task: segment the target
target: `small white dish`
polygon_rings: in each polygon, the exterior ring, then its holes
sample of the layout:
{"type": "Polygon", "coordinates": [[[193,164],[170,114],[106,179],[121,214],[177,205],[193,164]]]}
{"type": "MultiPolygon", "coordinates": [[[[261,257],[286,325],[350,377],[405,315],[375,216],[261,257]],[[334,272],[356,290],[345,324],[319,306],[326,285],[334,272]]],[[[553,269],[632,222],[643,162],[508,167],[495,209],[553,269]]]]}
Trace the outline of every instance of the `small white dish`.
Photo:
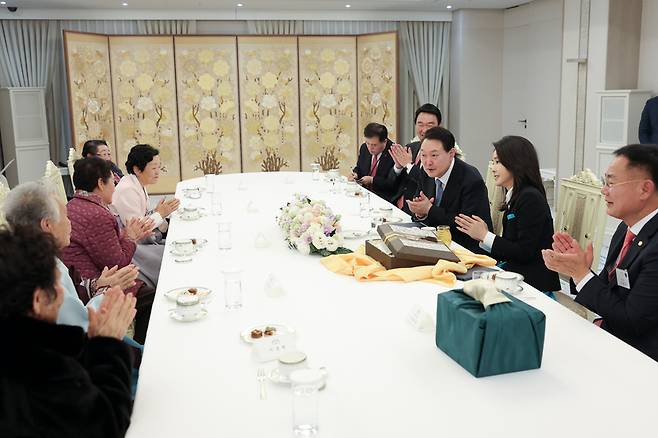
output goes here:
{"type": "Polygon", "coordinates": [[[170,290],[164,293],[164,296],[170,300],[175,302],[180,295],[185,294],[190,294],[189,291],[191,289],[196,289],[197,291],[196,295],[198,296],[201,301],[206,301],[207,297],[211,296],[212,290],[208,288],[202,287],[192,286],[194,287],[181,287],[170,290]]]}
{"type": "Polygon", "coordinates": [[[261,324],[250,327],[241,332],[240,336],[243,341],[247,343],[252,344],[271,337],[272,336],[266,336],[263,334],[263,336],[259,338],[251,338],[251,332],[255,330],[259,330],[264,333],[265,327],[272,327],[276,329],[274,336],[282,334],[294,334],[296,330],[286,325],[270,323],[271,324],[261,324]]]}
{"type": "Polygon", "coordinates": [[[369,235],[370,234],[370,230],[344,230],[343,229],[342,234],[345,239],[357,239],[365,237],[369,235]]]}
{"type": "Polygon", "coordinates": [[[192,261],[192,257],[190,256],[178,256],[173,260],[177,263],[187,263],[192,261]]]}
{"type": "Polygon", "coordinates": [[[183,194],[185,198],[194,199],[200,199],[202,195],[201,190],[198,188],[189,188],[187,189],[183,189],[183,194]]]}
{"type": "Polygon", "coordinates": [[[175,308],[169,310],[169,316],[173,319],[180,322],[192,322],[200,320],[204,318],[208,315],[208,311],[204,308],[200,308],[198,312],[190,315],[184,315],[180,313],[175,308]]]}
{"type": "MultiPolygon", "coordinates": [[[[268,376],[271,382],[278,384],[287,385],[291,385],[290,377],[285,375],[280,372],[279,368],[275,368],[270,371],[268,376]]],[[[317,369],[323,376],[323,380],[324,382],[320,389],[324,388],[328,374],[326,367],[321,367],[317,369]]]]}
{"type": "Polygon", "coordinates": [[[205,209],[203,208],[200,208],[196,209],[184,209],[180,212],[179,217],[183,220],[188,221],[192,221],[197,220],[204,216],[205,216],[205,209]]]}

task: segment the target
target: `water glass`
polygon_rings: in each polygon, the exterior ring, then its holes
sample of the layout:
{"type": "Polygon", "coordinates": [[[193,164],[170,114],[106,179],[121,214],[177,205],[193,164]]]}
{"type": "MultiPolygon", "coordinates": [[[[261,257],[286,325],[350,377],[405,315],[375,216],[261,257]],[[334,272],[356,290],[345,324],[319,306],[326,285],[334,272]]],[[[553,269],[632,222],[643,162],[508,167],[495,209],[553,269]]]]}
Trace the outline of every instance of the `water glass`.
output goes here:
{"type": "Polygon", "coordinates": [[[214,179],[215,175],[213,174],[205,174],[204,177],[206,188],[207,193],[212,193],[214,190],[214,179]]]}
{"type": "Polygon", "coordinates": [[[218,222],[218,249],[223,250],[230,250],[232,246],[231,231],[231,222],[218,222]]]}
{"type": "Polygon", "coordinates": [[[312,180],[314,181],[318,181],[320,178],[320,172],[321,168],[320,164],[316,163],[312,163],[310,166],[312,171],[312,180]]]}
{"type": "Polygon", "coordinates": [[[232,267],[222,270],[224,277],[224,288],[225,308],[228,310],[234,310],[242,308],[242,296],[241,269],[232,267]]]}
{"type": "Polygon", "coordinates": [[[293,398],[293,432],[295,436],[307,437],[316,435],[318,432],[318,402],[319,396],[318,392],[321,385],[323,377],[319,370],[311,369],[302,369],[294,371],[290,374],[290,379],[292,384],[293,398]]]}
{"type": "Polygon", "coordinates": [[[371,212],[370,201],[370,193],[366,190],[361,191],[361,196],[359,200],[360,214],[360,218],[366,218],[370,217],[371,212]]]}
{"type": "Polygon", "coordinates": [[[222,203],[221,194],[217,191],[215,191],[211,193],[211,214],[215,216],[218,216],[222,214],[222,203]]]}

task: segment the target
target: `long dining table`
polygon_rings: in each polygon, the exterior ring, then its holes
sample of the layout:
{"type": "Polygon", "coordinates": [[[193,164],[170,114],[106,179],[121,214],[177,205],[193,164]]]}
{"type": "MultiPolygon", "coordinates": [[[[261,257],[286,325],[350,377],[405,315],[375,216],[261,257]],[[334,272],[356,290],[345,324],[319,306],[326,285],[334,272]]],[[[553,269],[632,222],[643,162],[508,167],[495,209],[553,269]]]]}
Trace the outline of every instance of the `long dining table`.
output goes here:
{"type": "MultiPolygon", "coordinates": [[[[259,363],[239,334],[249,327],[276,323],[295,328],[297,347],[306,353],[310,367],[327,367],[327,387],[319,393],[319,437],[505,437],[645,437],[657,435],[654,403],[658,390],[658,363],[527,285],[518,297],[545,313],[547,322],[541,369],[482,378],[473,377],[435,346],[434,330],[422,332],[409,323],[410,312],[419,307],[435,318],[437,295],[453,288],[426,282],[364,282],[326,270],[317,255],[303,255],[287,245],[275,220],[281,208],[298,192],[324,201],[338,214],[345,229],[367,229],[370,220],[359,217],[359,199],[331,191],[329,182],[313,180],[310,173],[276,172],[214,176],[214,189],[222,195],[222,215],[183,221],[176,213],[172,216],[142,361],[129,438],[232,437],[276,438],[292,436],[292,393],[289,386],[268,382],[266,400],[259,399],[257,369],[277,366],[275,362],[259,363]],[[170,319],[169,310],[175,305],[164,296],[171,288],[203,286],[213,290],[207,317],[190,323],[170,319]],[[242,269],[243,308],[229,311],[224,309],[222,268],[237,266],[242,269]],[[170,252],[172,241],[184,238],[208,239],[208,244],[193,256],[191,263],[178,263],[170,252]],[[231,222],[232,249],[220,251],[217,246],[217,222],[231,222]],[[266,292],[266,283],[274,277],[285,293],[275,298],[266,292]]],[[[186,199],[182,189],[203,186],[203,178],[179,182],[176,195],[184,205],[210,209],[211,195],[206,191],[200,199],[186,199]]],[[[345,241],[352,250],[364,243],[365,238],[345,241]]],[[[370,196],[374,209],[387,205],[381,198],[370,196]]],[[[394,216],[409,219],[403,212],[394,208],[394,216]]]]}

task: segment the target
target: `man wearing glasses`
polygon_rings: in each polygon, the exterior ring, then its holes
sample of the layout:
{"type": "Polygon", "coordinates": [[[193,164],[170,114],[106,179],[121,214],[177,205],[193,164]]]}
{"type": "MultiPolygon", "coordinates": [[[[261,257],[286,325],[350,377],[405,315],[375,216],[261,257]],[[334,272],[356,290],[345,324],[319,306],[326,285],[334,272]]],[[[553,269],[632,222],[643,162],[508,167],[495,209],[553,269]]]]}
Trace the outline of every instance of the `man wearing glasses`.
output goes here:
{"type": "Polygon", "coordinates": [[[575,300],[604,318],[601,327],[654,359],[658,361],[658,235],[658,162],[658,147],[654,145],[628,145],[615,151],[615,157],[607,169],[601,191],[605,199],[608,214],[622,221],[612,238],[604,269],[597,275],[590,270],[594,255],[591,242],[585,250],[566,233],[556,233],[553,238],[553,249],[542,251],[547,268],[568,276],[573,280],[572,292],[578,294],[575,300]]]}

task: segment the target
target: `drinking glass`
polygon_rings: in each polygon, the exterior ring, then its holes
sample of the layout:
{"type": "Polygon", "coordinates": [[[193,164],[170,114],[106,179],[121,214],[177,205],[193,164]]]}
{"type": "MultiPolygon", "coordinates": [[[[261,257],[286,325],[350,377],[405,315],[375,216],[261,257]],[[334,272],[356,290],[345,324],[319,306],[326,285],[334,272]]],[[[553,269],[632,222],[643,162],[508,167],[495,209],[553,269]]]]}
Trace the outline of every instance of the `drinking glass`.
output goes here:
{"type": "Polygon", "coordinates": [[[360,218],[366,218],[370,217],[371,212],[370,201],[370,195],[367,190],[363,189],[361,193],[361,196],[359,200],[360,214],[360,218]]]}
{"type": "Polygon", "coordinates": [[[320,172],[321,168],[320,164],[316,163],[312,163],[310,166],[312,171],[312,180],[314,181],[318,181],[320,178],[320,172]]]}
{"type": "Polygon", "coordinates": [[[204,174],[204,179],[207,193],[212,193],[214,190],[214,174],[206,174],[205,176],[204,174]]]}
{"type": "Polygon", "coordinates": [[[441,225],[436,227],[436,236],[439,241],[444,243],[449,248],[452,240],[451,234],[450,227],[446,225],[441,225]]]}
{"type": "Polygon", "coordinates": [[[225,308],[228,310],[234,310],[242,308],[242,289],[241,276],[242,272],[240,268],[232,267],[222,270],[224,277],[224,288],[225,308]]]}
{"type": "Polygon", "coordinates": [[[218,250],[230,250],[232,246],[231,233],[231,223],[223,221],[218,223],[218,250]]]}
{"type": "Polygon", "coordinates": [[[294,371],[290,374],[290,379],[292,384],[293,400],[293,432],[295,436],[307,437],[316,435],[318,432],[318,406],[319,396],[318,392],[322,382],[323,376],[319,370],[311,369],[302,369],[294,371]]]}
{"type": "Polygon", "coordinates": [[[215,191],[211,193],[211,214],[215,216],[218,216],[222,214],[222,203],[221,194],[217,191],[215,191]]]}

